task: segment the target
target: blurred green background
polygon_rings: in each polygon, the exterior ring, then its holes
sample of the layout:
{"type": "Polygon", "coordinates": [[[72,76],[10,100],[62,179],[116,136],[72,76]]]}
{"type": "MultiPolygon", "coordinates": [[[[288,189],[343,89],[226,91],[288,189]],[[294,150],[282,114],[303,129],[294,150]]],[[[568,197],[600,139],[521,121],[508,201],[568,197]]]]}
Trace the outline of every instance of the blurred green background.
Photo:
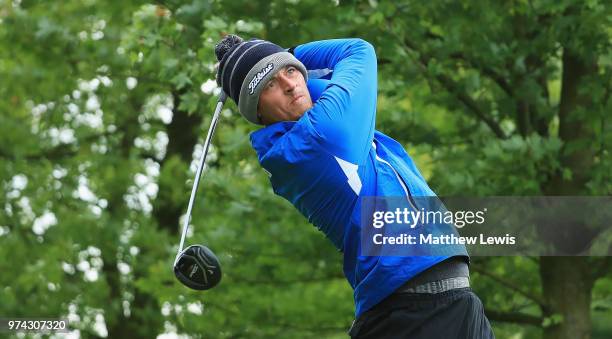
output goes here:
{"type": "MultiPolygon", "coordinates": [[[[318,39],[360,37],[375,45],[379,63],[378,129],[402,142],[438,195],[611,195],[612,4],[609,0],[425,1],[255,0],[247,1],[38,1],[0,0],[0,317],[69,317],[74,337],[147,338],[185,336],[197,338],[344,338],[353,318],[352,292],[342,273],[342,256],[289,203],[274,195],[247,137],[256,128],[240,117],[233,102],[225,105],[194,211],[192,234],[186,243],[204,243],[218,254],[225,274],[219,287],[206,292],[190,291],[175,279],[171,269],[180,236],[179,222],[186,209],[197,157],[216,102],[214,44],[228,33],[268,39],[286,48],[318,39]]],[[[612,259],[608,257],[474,257],[471,283],[483,302],[498,338],[612,338],[612,259]]]]}

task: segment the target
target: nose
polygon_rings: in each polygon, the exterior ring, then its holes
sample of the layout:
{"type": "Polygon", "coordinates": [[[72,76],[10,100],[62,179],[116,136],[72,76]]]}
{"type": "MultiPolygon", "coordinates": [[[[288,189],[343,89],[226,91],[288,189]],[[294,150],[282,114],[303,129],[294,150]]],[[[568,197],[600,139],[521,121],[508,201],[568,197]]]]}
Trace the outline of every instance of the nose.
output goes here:
{"type": "Polygon", "coordinates": [[[294,79],[287,76],[283,74],[279,74],[278,78],[284,89],[287,93],[291,93],[297,86],[297,79],[294,79]]]}

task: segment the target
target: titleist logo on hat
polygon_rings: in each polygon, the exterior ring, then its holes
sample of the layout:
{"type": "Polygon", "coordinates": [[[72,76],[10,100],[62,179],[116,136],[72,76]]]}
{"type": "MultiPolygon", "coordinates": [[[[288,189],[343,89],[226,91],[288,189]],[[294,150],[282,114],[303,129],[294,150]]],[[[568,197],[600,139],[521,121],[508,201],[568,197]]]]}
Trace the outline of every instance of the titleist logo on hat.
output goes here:
{"type": "Polygon", "coordinates": [[[249,89],[249,94],[251,95],[253,94],[255,89],[261,81],[274,67],[273,63],[269,63],[269,64],[256,74],[250,82],[248,87],[249,89]]]}

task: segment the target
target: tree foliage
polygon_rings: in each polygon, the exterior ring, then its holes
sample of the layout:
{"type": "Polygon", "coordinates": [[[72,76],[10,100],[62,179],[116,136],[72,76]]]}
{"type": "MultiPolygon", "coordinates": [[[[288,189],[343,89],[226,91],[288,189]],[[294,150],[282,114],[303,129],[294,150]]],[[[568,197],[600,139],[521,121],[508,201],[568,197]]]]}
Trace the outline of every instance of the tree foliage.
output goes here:
{"type": "MultiPolygon", "coordinates": [[[[607,195],[611,194],[610,123],[612,75],[612,6],[605,1],[337,1],[315,0],[107,2],[93,0],[52,2],[17,0],[0,2],[0,256],[0,315],[67,317],[82,336],[152,337],[168,331],[206,338],[277,337],[344,337],[353,317],[352,291],[342,276],[342,257],[289,203],[274,195],[249,143],[248,134],[256,128],[242,119],[231,101],[225,105],[197,199],[188,243],[204,243],[220,256],[224,277],[219,287],[203,293],[189,290],[176,281],[171,270],[196,164],[216,100],[214,44],[227,33],[268,39],[286,48],[317,39],[360,36],[375,45],[379,63],[378,129],[402,142],[438,195],[607,195]]],[[[472,284],[483,301],[498,337],[605,338],[612,332],[608,319],[612,314],[612,261],[606,257],[550,258],[473,258],[472,284]]]]}

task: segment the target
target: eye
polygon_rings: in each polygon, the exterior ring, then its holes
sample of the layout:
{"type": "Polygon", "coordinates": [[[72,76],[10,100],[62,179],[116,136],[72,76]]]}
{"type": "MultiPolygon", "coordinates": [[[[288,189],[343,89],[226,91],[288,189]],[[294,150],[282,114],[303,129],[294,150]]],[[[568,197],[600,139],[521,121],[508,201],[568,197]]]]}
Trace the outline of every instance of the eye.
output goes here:
{"type": "Polygon", "coordinates": [[[294,73],[295,70],[297,70],[293,67],[289,67],[287,70],[287,73],[290,74],[294,73]]]}

